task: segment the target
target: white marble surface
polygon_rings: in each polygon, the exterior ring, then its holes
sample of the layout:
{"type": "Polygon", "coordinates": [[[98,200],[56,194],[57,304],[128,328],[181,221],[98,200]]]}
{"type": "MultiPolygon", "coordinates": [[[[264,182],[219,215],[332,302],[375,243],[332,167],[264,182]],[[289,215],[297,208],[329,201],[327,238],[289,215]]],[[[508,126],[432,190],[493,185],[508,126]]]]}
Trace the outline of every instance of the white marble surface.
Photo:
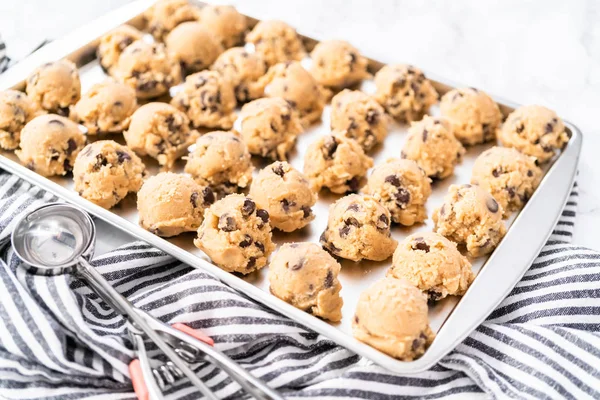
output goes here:
{"type": "MultiPolygon", "coordinates": [[[[320,38],[342,38],[350,41],[368,56],[390,62],[409,62],[435,73],[520,103],[538,103],[553,108],[563,117],[577,124],[584,131],[584,147],[580,170],[580,202],[574,242],[600,250],[600,159],[596,149],[600,149],[600,126],[596,121],[600,106],[600,0],[537,0],[531,1],[509,0],[489,1],[465,0],[420,2],[412,0],[286,0],[228,0],[220,3],[234,4],[243,12],[256,17],[284,19],[303,33],[320,38]]],[[[44,38],[55,38],[127,1],[121,0],[36,0],[14,1],[0,1],[0,33],[9,44],[9,54],[21,55],[44,38]]],[[[103,251],[125,239],[113,233],[103,238],[99,250],[103,251]]]]}

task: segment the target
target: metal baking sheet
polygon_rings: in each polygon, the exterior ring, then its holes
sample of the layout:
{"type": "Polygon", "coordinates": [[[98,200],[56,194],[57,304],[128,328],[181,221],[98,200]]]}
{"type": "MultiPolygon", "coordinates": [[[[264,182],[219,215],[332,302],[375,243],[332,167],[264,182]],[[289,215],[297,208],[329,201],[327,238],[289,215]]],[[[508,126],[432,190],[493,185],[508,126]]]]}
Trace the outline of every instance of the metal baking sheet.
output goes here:
{"type": "MultiPolygon", "coordinates": [[[[545,167],[545,176],[536,192],[522,211],[508,220],[510,229],[498,248],[488,257],[473,260],[473,269],[477,277],[463,298],[449,297],[429,308],[430,325],[438,336],[420,359],[410,362],[396,360],[353,338],[351,332],[351,321],[359,294],[375,281],[383,277],[391,261],[358,263],[342,260],[340,279],[343,288],[341,294],[344,300],[342,322],[331,324],[291,306],[271,295],[268,290],[267,268],[243,278],[226,272],[211,264],[209,259],[198,249],[193,246],[194,233],[184,234],[172,239],[163,239],[148,232],[138,226],[138,219],[134,196],[129,196],[113,209],[105,210],[78,196],[74,190],[71,176],[50,179],[42,177],[22,166],[12,152],[0,151],[0,167],[11,172],[80,207],[118,228],[161,249],[188,264],[207,271],[238,290],[377,363],[395,372],[412,373],[428,369],[450,351],[481,323],[512,289],[537,255],[551,233],[572,187],[582,143],[581,133],[574,125],[564,121],[572,137],[567,146],[551,165],[545,167]]],[[[0,89],[12,88],[23,89],[23,81],[34,68],[42,63],[61,58],[69,58],[79,65],[83,91],[106,77],[94,56],[99,37],[110,29],[127,22],[135,26],[141,23],[140,15],[153,1],[142,0],[131,3],[94,21],[36,52],[0,77],[0,89]]],[[[314,210],[316,218],[307,229],[288,234],[274,231],[274,241],[278,244],[294,241],[317,241],[326,224],[329,205],[341,196],[322,191],[314,210]]],[[[433,192],[427,203],[428,216],[440,203],[450,184],[469,182],[473,163],[478,154],[493,144],[471,147],[452,177],[433,184],[433,192]]],[[[386,141],[371,154],[376,165],[391,157],[398,157],[406,136],[407,125],[392,123],[386,141]]],[[[329,131],[329,105],[324,111],[321,123],[312,126],[300,137],[289,162],[301,171],[305,149],[316,137],[329,131]]],[[[411,228],[393,226],[392,235],[399,241],[411,233],[432,230],[433,224],[430,218],[425,223],[411,228]]],[[[424,71],[441,95],[453,87],[463,87],[424,71]]],[[[496,98],[505,116],[518,105],[496,98]]],[[[154,160],[144,159],[151,174],[158,172],[158,166],[154,160]]],[[[365,81],[361,89],[368,93],[373,93],[373,81],[365,81]]],[[[264,160],[253,159],[257,170],[270,162],[264,160]]],[[[370,66],[374,71],[383,66],[382,62],[372,60],[370,66]]],[[[304,37],[308,48],[314,46],[316,40],[304,37]]],[[[122,142],[122,134],[107,137],[122,142]]],[[[439,110],[433,107],[432,114],[438,114],[439,110]]],[[[176,168],[183,170],[181,162],[176,168]]]]}

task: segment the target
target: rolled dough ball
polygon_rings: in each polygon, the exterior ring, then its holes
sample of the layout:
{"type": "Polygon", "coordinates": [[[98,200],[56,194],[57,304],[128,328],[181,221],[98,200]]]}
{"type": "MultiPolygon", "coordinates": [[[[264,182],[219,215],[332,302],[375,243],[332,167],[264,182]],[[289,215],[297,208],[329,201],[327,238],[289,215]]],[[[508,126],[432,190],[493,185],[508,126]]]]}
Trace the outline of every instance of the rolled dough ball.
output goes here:
{"type": "Polygon", "coordinates": [[[0,92],[0,148],[7,150],[11,150],[16,149],[19,145],[21,132],[25,125],[35,117],[43,113],[43,112],[33,100],[20,91],[9,89],[0,92]]]}
{"type": "Polygon", "coordinates": [[[44,64],[35,69],[29,76],[26,81],[26,92],[29,97],[43,109],[50,113],[54,113],[63,116],[69,116],[69,107],[74,104],[79,100],[81,93],[81,83],[76,65],[70,61],[66,60],[59,60],[44,64]]]}
{"type": "Polygon", "coordinates": [[[263,57],[269,66],[282,62],[294,60],[299,61],[305,57],[306,53],[302,41],[296,32],[291,26],[284,22],[276,20],[269,20],[267,21],[260,21],[246,36],[246,42],[253,44],[257,53],[261,53],[263,57]]]}
{"type": "Polygon", "coordinates": [[[165,36],[177,26],[183,22],[199,20],[200,12],[199,8],[193,5],[187,0],[159,0],[151,7],[144,14],[148,31],[158,40],[163,40],[165,36]]]}
{"type": "Polygon", "coordinates": [[[209,29],[202,24],[197,22],[184,22],[173,29],[166,37],[165,43],[170,54],[180,63],[183,74],[186,75],[204,70],[210,66],[224,50],[220,42],[209,29]]]}
{"type": "Polygon", "coordinates": [[[121,54],[125,48],[134,42],[142,39],[144,33],[129,25],[122,25],[105,34],[100,38],[100,42],[97,49],[97,57],[99,60],[101,66],[105,72],[111,74],[118,61],[121,54]]]}
{"type": "Polygon", "coordinates": [[[219,56],[212,66],[211,69],[219,73],[232,83],[237,100],[242,103],[261,97],[263,94],[263,89],[258,81],[267,71],[267,65],[262,57],[259,53],[249,53],[242,47],[236,47],[227,50],[219,56]]]}
{"type": "Polygon", "coordinates": [[[341,40],[325,40],[317,44],[311,53],[312,65],[311,72],[320,85],[337,89],[352,86],[371,76],[367,70],[368,64],[368,60],[360,54],[358,50],[349,43],[341,40]]]}
{"type": "Polygon", "coordinates": [[[200,10],[200,22],[209,29],[213,34],[219,38],[224,48],[229,48],[243,43],[245,34],[248,27],[248,22],[246,17],[238,12],[233,6],[225,5],[213,5],[207,4],[200,10]]]}

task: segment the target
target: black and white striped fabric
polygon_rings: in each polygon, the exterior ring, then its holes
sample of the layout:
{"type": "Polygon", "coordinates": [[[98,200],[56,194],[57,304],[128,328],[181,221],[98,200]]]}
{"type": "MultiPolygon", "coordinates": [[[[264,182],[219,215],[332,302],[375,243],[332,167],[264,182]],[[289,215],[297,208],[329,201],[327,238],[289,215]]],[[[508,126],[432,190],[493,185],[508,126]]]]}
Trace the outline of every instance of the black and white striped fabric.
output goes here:
{"type": "Polygon", "coordinates": [[[8,67],[10,63],[10,59],[7,54],[6,47],[6,46],[0,35],[0,73],[4,72],[8,67]]]}

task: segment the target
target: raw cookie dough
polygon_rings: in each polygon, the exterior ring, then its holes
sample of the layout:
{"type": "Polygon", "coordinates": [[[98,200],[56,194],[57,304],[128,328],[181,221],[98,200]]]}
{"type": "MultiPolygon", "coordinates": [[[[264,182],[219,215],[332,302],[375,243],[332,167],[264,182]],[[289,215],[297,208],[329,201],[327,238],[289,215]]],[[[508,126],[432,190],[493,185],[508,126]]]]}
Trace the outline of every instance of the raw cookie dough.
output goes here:
{"type": "Polygon", "coordinates": [[[203,25],[207,27],[209,31],[219,38],[224,48],[229,48],[241,44],[244,39],[245,33],[248,28],[247,18],[236,10],[235,7],[227,5],[210,5],[206,4],[200,11],[200,20],[203,25]]]}
{"type": "Polygon", "coordinates": [[[119,58],[124,49],[135,41],[142,39],[143,35],[139,30],[129,25],[121,25],[101,37],[97,50],[97,57],[99,60],[101,66],[106,73],[112,74],[113,69],[117,64],[119,58]]]}
{"type": "Polygon", "coordinates": [[[300,119],[297,114],[286,101],[281,98],[262,98],[244,105],[240,114],[241,124],[241,134],[251,154],[278,160],[286,160],[296,141],[296,137],[304,131],[300,119]]]}
{"type": "Polygon", "coordinates": [[[507,218],[511,212],[521,209],[532,195],[541,180],[542,172],[535,162],[535,158],[523,154],[514,148],[494,147],[483,152],[476,160],[473,169],[471,183],[478,185],[493,195],[504,211],[504,217],[507,218]]]}
{"type": "Polygon", "coordinates": [[[188,76],[180,91],[172,99],[171,104],[186,113],[190,119],[194,127],[218,128],[225,129],[231,129],[236,118],[234,110],[236,106],[236,99],[232,83],[217,72],[205,70],[188,76]]]}
{"type": "Polygon", "coordinates": [[[213,131],[202,136],[196,141],[194,150],[189,154],[185,168],[185,172],[191,174],[200,184],[209,186],[219,193],[233,193],[250,185],[254,168],[251,162],[251,158],[246,145],[234,132],[213,131]]]}
{"type": "Polygon", "coordinates": [[[284,22],[275,20],[261,21],[246,36],[246,42],[253,44],[257,53],[261,53],[269,66],[282,62],[293,60],[299,61],[303,59],[306,54],[303,43],[293,27],[284,22]]]}
{"type": "Polygon", "coordinates": [[[436,336],[429,327],[427,299],[424,294],[406,280],[387,277],[376,282],[360,295],[352,325],[354,337],[391,356],[406,361],[411,361],[421,356],[436,336]]]}
{"type": "Polygon", "coordinates": [[[391,237],[390,228],[390,212],[373,197],[366,195],[351,194],[340,199],[330,206],[329,210],[328,225],[319,239],[324,248],[336,256],[355,261],[367,260],[382,261],[388,259],[394,251],[397,245],[397,241],[391,237]]]}
{"type": "Polygon", "coordinates": [[[510,147],[515,148],[523,153],[537,158],[538,163],[544,163],[550,160],[554,156],[556,151],[562,149],[569,139],[563,121],[558,117],[554,111],[539,105],[529,105],[520,107],[509,115],[502,127],[498,132],[500,142],[506,147],[510,147]]]}
{"type": "Polygon", "coordinates": [[[470,256],[477,257],[487,254],[493,251],[506,233],[506,228],[502,219],[503,209],[489,193],[479,186],[467,184],[461,185],[451,185],[441,207],[435,210],[432,217],[435,224],[434,231],[457,243],[465,245],[470,256]]]}
{"type": "Polygon", "coordinates": [[[215,196],[211,190],[198,184],[190,176],[168,172],[162,172],[145,181],[137,195],[137,207],[139,214],[139,224],[145,229],[161,237],[171,237],[186,232],[196,231],[199,227],[203,220],[204,211],[215,201],[215,196]]]}
{"type": "Polygon", "coordinates": [[[258,81],[267,71],[267,65],[262,57],[259,53],[249,53],[242,47],[236,47],[225,51],[218,57],[210,69],[218,72],[224,77],[232,83],[237,101],[243,103],[263,96],[263,89],[258,81]]]}
{"type": "Polygon", "coordinates": [[[69,116],[69,107],[74,104],[79,100],[81,93],[81,83],[76,65],[70,61],[66,60],[60,60],[44,64],[35,69],[29,76],[26,81],[26,92],[29,97],[43,109],[49,112],[65,116],[69,116]]]}
{"type": "Polygon", "coordinates": [[[278,64],[270,68],[266,75],[260,79],[260,84],[264,89],[264,93],[266,97],[280,97],[284,99],[299,112],[304,124],[307,125],[320,119],[325,105],[326,93],[318,84],[309,72],[305,70],[299,62],[294,61],[278,64]]]}
{"type": "Polygon", "coordinates": [[[272,239],[271,227],[269,223],[269,215],[267,211],[256,206],[255,202],[250,198],[240,194],[232,194],[218,201],[206,210],[204,221],[198,231],[198,238],[194,240],[194,244],[208,255],[215,264],[226,271],[247,274],[260,269],[266,265],[267,259],[275,248],[272,239]]]}
{"type": "Polygon", "coordinates": [[[426,294],[430,301],[438,301],[449,295],[463,295],[466,291],[474,278],[470,263],[467,258],[458,251],[457,245],[438,233],[432,232],[423,232],[411,235],[399,244],[394,253],[392,266],[387,272],[387,276],[400,279],[404,278],[426,294]]]}
{"type": "Polygon", "coordinates": [[[367,71],[368,64],[368,60],[360,54],[358,50],[349,43],[341,40],[326,40],[317,44],[310,55],[312,60],[311,72],[319,84],[336,89],[343,88],[354,85],[371,76],[367,71]]]}
{"type": "Polygon", "coordinates": [[[427,217],[425,205],[427,200],[431,193],[431,181],[414,160],[390,159],[385,163],[375,166],[369,178],[366,186],[362,189],[363,193],[373,196],[385,207],[389,210],[393,222],[408,226],[423,222],[427,217]]]}
{"type": "Polygon", "coordinates": [[[146,22],[147,29],[156,39],[161,40],[171,31],[177,26],[183,22],[199,20],[200,12],[199,8],[193,5],[187,0],[160,0],[147,10],[144,15],[146,22]]]}
{"type": "Polygon", "coordinates": [[[161,166],[171,168],[176,160],[187,153],[187,147],[194,143],[199,134],[198,132],[189,128],[189,120],[185,114],[169,104],[156,102],[143,105],[132,115],[129,129],[123,133],[128,146],[138,154],[143,156],[147,155],[156,159],[161,166]]]}
{"type": "Polygon", "coordinates": [[[419,120],[428,112],[430,107],[438,101],[438,94],[430,82],[425,76],[422,71],[413,66],[400,64],[387,65],[377,72],[374,79],[376,87],[375,99],[383,106],[390,115],[399,121],[404,122],[410,122],[419,120]]]}
{"type": "Polygon", "coordinates": [[[440,108],[442,116],[447,118],[452,124],[455,137],[465,145],[475,145],[493,140],[496,136],[496,132],[502,121],[502,114],[498,106],[489,95],[482,91],[472,88],[461,88],[449,91],[442,98],[440,104],[440,108]]]}
{"type": "Polygon", "coordinates": [[[258,206],[267,210],[271,218],[271,226],[285,232],[290,232],[305,227],[315,218],[311,208],[316,203],[317,194],[311,190],[309,183],[305,176],[286,162],[277,161],[261,170],[253,182],[250,191],[250,196],[254,199],[258,206]]]}
{"type": "Polygon", "coordinates": [[[138,98],[143,99],[155,98],[168,92],[170,87],[181,82],[181,69],[179,63],[167,51],[164,45],[160,43],[148,43],[142,40],[137,40],[123,50],[113,71],[113,75],[121,82],[134,89],[138,98]]]}
{"type": "Polygon", "coordinates": [[[323,187],[327,187],[331,192],[336,193],[356,192],[361,185],[361,181],[366,175],[368,169],[373,166],[373,160],[365,154],[360,145],[354,140],[334,132],[334,133],[322,136],[308,146],[304,160],[304,173],[309,180],[314,191],[319,192],[323,187]]]}
{"type": "Polygon", "coordinates": [[[101,133],[119,133],[128,128],[131,116],[137,108],[137,102],[135,90],[121,83],[116,82],[112,80],[108,80],[104,82],[95,84],[85,93],[72,110],[71,119],[77,121],[86,127],[89,135],[101,133]]]}
{"type": "Polygon", "coordinates": [[[0,92],[0,148],[7,150],[11,150],[16,149],[19,145],[21,133],[24,126],[36,116],[42,113],[37,104],[22,92],[15,90],[9,89],[0,92]]]}
{"type": "Polygon", "coordinates": [[[331,111],[330,118],[332,130],[342,132],[348,137],[354,139],[367,151],[371,149],[376,145],[383,142],[388,133],[388,118],[380,104],[367,94],[360,91],[352,91],[347,89],[334,96],[331,102],[331,111]]]}
{"type": "Polygon", "coordinates": [[[218,38],[215,38],[214,34],[202,24],[197,22],[184,22],[173,29],[166,37],[165,43],[170,54],[180,63],[183,74],[186,75],[204,70],[210,66],[224,50],[218,38]]]}
{"type": "Polygon", "coordinates": [[[64,175],[72,170],[73,163],[77,155],[85,145],[86,139],[76,123],[64,117],[54,114],[44,114],[36,117],[26,124],[21,132],[20,149],[14,152],[25,166],[43,176],[64,175]]]}
{"type": "Polygon", "coordinates": [[[428,176],[434,179],[443,179],[453,174],[455,165],[461,162],[465,152],[464,148],[458,140],[454,137],[451,125],[448,121],[442,118],[425,116],[422,121],[411,123],[405,143],[401,153],[402,158],[416,161],[419,166],[423,169],[428,176]]]}
{"type": "Polygon", "coordinates": [[[341,285],[338,279],[341,266],[332,256],[315,243],[286,243],[275,253],[270,263],[268,276],[270,284],[270,290],[272,294],[297,308],[319,317],[335,322],[341,321],[342,316],[341,309],[344,302],[340,296],[341,285]]]}
{"type": "Polygon", "coordinates": [[[145,167],[140,158],[128,148],[111,140],[101,140],[88,145],[80,152],[75,160],[73,171],[75,190],[84,198],[102,207],[109,209],[115,205],[129,193],[136,193],[142,185],[145,171],[145,167]]]}

